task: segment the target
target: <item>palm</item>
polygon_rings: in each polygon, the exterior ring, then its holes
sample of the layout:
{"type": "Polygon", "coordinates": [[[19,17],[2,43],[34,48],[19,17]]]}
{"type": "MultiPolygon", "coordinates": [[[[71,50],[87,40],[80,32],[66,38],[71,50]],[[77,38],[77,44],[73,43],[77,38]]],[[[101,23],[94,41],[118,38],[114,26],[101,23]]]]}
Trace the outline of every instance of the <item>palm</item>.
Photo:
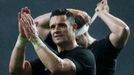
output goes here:
{"type": "Polygon", "coordinates": [[[24,30],[22,26],[23,26],[22,15],[20,14],[25,13],[29,14],[30,12],[30,10],[26,7],[24,8],[23,9],[22,7],[21,12],[18,13],[18,21],[19,33],[22,37],[26,37],[25,32],[24,34],[24,30]]]}

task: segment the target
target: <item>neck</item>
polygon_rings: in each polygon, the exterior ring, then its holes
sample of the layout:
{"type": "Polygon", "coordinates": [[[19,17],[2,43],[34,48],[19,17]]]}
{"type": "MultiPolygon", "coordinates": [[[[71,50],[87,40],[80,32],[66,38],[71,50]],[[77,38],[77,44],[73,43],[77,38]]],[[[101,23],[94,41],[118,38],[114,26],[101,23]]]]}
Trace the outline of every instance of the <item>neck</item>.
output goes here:
{"type": "Polygon", "coordinates": [[[61,52],[65,50],[71,50],[78,46],[78,45],[75,40],[73,41],[72,41],[69,43],[58,45],[57,44],[58,52],[61,52]]]}

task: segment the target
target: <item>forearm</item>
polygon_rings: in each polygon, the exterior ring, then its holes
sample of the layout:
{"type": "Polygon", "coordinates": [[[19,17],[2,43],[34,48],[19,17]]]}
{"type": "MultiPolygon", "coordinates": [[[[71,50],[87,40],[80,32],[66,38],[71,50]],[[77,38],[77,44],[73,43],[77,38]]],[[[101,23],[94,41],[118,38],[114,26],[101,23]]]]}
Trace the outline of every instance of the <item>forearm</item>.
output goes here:
{"type": "Polygon", "coordinates": [[[25,48],[26,40],[23,38],[19,36],[16,43],[11,55],[11,57],[9,65],[9,70],[10,72],[14,72],[19,70],[23,68],[24,58],[25,60],[25,54],[24,56],[25,52],[24,50],[25,48]]]}
{"type": "Polygon", "coordinates": [[[109,13],[109,7],[107,1],[108,0],[102,0],[97,6],[97,8],[95,9],[97,13],[98,17],[102,19],[109,29],[110,29],[111,33],[109,37],[110,41],[114,47],[118,48],[122,48],[126,43],[130,34],[130,32],[129,28],[126,23],[125,23],[120,19],[116,17],[109,13]]]}
{"type": "Polygon", "coordinates": [[[101,13],[99,16],[106,24],[112,33],[110,34],[110,38],[109,36],[111,42],[113,46],[117,48],[121,48],[126,44],[129,37],[130,33],[129,27],[121,20],[118,18],[111,15],[111,14],[107,12],[105,13],[101,13]]]}
{"type": "Polygon", "coordinates": [[[54,70],[61,67],[60,64],[61,66],[62,60],[61,58],[60,58],[55,54],[42,42],[39,37],[34,37],[31,41],[33,45],[38,56],[42,62],[46,67],[48,70],[49,68],[49,71],[53,72],[54,70]]]}
{"type": "Polygon", "coordinates": [[[106,24],[112,33],[116,33],[115,34],[120,36],[124,33],[126,32],[127,33],[128,33],[129,28],[126,24],[126,23],[123,22],[123,21],[116,17],[107,12],[102,13],[104,12],[100,13],[99,16],[104,22],[105,24],[106,22],[106,24]],[[125,32],[124,32],[124,31],[125,31],[125,32]]]}
{"type": "Polygon", "coordinates": [[[34,19],[35,22],[38,22],[38,25],[43,26],[41,25],[45,26],[43,25],[48,25],[49,23],[51,12],[49,13],[47,13],[39,16],[34,19]]]}
{"type": "Polygon", "coordinates": [[[39,36],[42,40],[45,40],[49,32],[49,22],[51,13],[48,13],[41,15],[33,20],[36,22],[36,23],[39,36]]]}

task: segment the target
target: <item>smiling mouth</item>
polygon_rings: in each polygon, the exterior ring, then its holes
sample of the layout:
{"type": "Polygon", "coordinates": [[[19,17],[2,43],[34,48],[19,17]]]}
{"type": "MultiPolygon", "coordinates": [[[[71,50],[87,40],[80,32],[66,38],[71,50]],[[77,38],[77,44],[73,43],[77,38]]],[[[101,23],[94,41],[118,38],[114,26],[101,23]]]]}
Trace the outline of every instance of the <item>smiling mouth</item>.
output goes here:
{"type": "Polygon", "coordinates": [[[56,35],[53,37],[57,39],[62,37],[62,35],[56,35]]]}

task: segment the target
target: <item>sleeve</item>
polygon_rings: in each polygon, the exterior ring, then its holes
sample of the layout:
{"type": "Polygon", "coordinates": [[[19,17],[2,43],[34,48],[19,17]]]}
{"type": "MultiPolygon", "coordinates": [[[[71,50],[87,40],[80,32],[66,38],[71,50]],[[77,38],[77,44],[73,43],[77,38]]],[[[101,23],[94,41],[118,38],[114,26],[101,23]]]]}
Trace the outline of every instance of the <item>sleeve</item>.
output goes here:
{"type": "Polygon", "coordinates": [[[93,45],[92,49],[93,48],[92,52],[93,52],[97,60],[98,57],[99,58],[106,58],[110,59],[108,58],[115,59],[116,59],[120,52],[122,48],[115,48],[110,41],[109,36],[107,36],[107,37],[101,40],[97,41],[94,43],[93,43],[92,47],[93,45]]]}
{"type": "Polygon", "coordinates": [[[45,70],[45,67],[40,60],[41,59],[34,59],[36,60],[30,61],[30,63],[32,67],[32,75],[49,75],[51,73],[47,70],[45,70]]]}
{"type": "Polygon", "coordinates": [[[96,66],[95,63],[94,55],[88,50],[81,50],[83,51],[76,52],[76,54],[72,56],[70,56],[67,58],[71,60],[72,62],[73,60],[74,65],[75,63],[76,69],[76,75],[95,75],[96,72],[95,71],[96,66]]]}
{"type": "Polygon", "coordinates": [[[97,71],[97,74],[102,75],[112,75],[114,73],[115,69],[117,56],[118,56],[121,50],[121,48],[116,48],[112,45],[110,41],[109,36],[101,40],[94,42],[91,48],[93,53],[95,56],[96,60],[96,64],[97,68],[96,67],[97,71]]]}

